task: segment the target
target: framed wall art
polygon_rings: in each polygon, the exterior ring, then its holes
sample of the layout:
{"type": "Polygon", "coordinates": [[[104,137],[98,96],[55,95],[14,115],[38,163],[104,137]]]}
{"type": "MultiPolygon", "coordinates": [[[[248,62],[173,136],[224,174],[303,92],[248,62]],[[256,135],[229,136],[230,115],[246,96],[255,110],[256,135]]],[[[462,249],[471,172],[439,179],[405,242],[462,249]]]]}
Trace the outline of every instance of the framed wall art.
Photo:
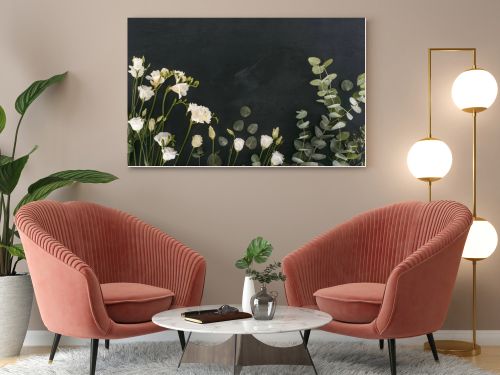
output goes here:
{"type": "Polygon", "coordinates": [[[365,18],[324,18],[302,19],[270,18],[253,19],[231,18],[131,18],[128,22],[128,58],[127,69],[128,91],[127,158],[129,166],[184,167],[242,167],[357,167],[366,165],[366,147],[365,18]]]}

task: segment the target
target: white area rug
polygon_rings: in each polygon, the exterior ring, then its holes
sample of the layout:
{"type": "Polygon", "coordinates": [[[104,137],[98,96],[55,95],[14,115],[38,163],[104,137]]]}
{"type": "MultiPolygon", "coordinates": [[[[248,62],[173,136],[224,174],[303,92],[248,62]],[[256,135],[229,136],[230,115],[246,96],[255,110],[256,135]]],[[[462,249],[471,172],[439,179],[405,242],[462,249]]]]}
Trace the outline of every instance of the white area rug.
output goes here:
{"type": "MultiPolygon", "coordinates": [[[[177,370],[178,359],[181,353],[179,344],[172,342],[125,344],[111,343],[110,351],[105,350],[103,345],[100,346],[96,375],[150,375],[157,374],[161,375],[174,374],[178,375],[199,374],[231,374],[230,368],[200,365],[183,365],[177,370]]],[[[310,343],[309,348],[319,374],[353,375],[372,374],[390,374],[387,347],[381,352],[376,345],[370,345],[359,343],[316,342],[310,343]]],[[[0,374],[31,375],[86,375],[89,370],[89,347],[71,349],[62,349],[57,352],[53,365],[48,365],[48,355],[30,357],[0,369],[0,374]]],[[[435,363],[430,352],[402,347],[397,347],[398,375],[464,375],[484,375],[492,373],[476,368],[466,361],[450,356],[441,356],[441,363],[435,363]]],[[[241,374],[256,374],[260,375],[273,374],[314,374],[310,367],[290,366],[259,366],[257,367],[244,367],[241,374]]]]}

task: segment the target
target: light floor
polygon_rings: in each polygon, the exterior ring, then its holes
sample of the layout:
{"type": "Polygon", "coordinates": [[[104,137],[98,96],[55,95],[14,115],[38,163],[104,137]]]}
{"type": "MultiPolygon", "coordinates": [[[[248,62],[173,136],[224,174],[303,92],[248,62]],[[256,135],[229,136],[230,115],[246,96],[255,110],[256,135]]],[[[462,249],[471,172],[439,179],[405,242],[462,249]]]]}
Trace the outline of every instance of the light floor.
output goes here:
{"type": "MultiPolygon", "coordinates": [[[[469,358],[463,358],[471,361],[477,366],[483,369],[492,371],[500,374],[500,346],[482,346],[482,354],[478,356],[469,358]]],[[[0,359],[0,367],[4,366],[4,365],[16,362],[20,358],[24,358],[36,354],[46,354],[47,358],[50,351],[50,347],[27,347],[22,350],[20,357],[15,357],[3,359],[0,359]]]]}

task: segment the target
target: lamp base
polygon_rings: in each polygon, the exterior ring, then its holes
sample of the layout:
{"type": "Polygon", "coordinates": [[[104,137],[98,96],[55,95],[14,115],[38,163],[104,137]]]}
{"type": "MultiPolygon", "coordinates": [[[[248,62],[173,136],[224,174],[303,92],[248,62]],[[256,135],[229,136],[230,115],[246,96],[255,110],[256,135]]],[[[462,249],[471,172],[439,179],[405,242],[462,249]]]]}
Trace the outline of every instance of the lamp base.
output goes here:
{"type": "MultiPolygon", "coordinates": [[[[448,355],[452,355],[462,357],[470,357],[479,355],[481,352],[481,347],[472,343],[463,341],[451,340],[436,340],[435,342],[438,353],[448,355]]],[[[429,351],[431,350],[429,344],[425,342],[424,346],[424,350],[429,351]]]]}

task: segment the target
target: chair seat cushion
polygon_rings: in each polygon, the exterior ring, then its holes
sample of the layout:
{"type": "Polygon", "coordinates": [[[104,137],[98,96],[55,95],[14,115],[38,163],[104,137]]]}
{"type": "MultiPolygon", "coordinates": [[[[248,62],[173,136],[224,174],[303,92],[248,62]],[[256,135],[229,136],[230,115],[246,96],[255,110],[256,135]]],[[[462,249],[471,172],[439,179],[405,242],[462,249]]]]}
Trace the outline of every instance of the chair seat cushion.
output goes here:
{"type": "Polygon", "coordinates": [[[118,323],[140,323],[149,322],[155,314],[169,309],[172,303],[174,293],[168,289],[137,283],[108,283],[101,284],[101,288],[105,305],[109,316],[113,320],[118,323]]]}
{"type": "Polygon", "coordinates": [[[318,290],[314,294],[317,304],[321,310],[330,314],[334,320],[350,323],[370,323],[378,316],[384,293],[385,288],[385,284],[375,283],[348,283],[318,290]]]}

